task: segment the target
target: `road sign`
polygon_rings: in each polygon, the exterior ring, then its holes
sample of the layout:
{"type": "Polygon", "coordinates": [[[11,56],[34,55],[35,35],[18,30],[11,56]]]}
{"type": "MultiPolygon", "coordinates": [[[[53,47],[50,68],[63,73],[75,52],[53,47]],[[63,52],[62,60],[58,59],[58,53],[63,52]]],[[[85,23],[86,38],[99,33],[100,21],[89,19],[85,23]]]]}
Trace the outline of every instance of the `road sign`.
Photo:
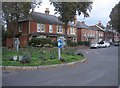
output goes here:
{"type": "Polygon", "coordinates": [[[60,60],[60,50],[63,46],[63,43],[61,39],[58,39],[58,60],[60,60]]]}
{"type": "Polygon", "coordinates": [[[60,38],[58,41],[58,48],[62,48],[63,44],[62,40],[60,38]]]}

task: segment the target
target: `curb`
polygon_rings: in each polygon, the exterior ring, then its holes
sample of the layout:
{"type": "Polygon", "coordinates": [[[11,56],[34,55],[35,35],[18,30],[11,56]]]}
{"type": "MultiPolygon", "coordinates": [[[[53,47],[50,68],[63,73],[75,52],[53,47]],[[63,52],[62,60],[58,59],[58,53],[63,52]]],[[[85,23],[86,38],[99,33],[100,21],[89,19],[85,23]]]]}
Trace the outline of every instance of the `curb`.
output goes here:
{"type": "Polygon", "coordinates": [[[49,65],[41,66],[0,66],[0,70],[33,70],[46,69],[55,67],[68,66],[74,65],[81,62],[85,62],[86,60],[86,58],[80,61],[68,63],[62,64],[49,65]]]}

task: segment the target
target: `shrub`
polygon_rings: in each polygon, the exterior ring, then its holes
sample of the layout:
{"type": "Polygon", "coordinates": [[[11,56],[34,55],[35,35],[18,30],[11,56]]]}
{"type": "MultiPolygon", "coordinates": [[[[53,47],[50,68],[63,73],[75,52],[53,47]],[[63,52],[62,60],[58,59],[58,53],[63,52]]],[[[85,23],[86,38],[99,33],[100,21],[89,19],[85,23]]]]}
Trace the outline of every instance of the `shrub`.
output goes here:
{"type": "Polygon", "coordinates": [[[85,46],[89,46],[90,45],[90,41],[85,41],[84,44],[85,46]]]}
{"type": "Polygon", "coordinates": [[[31,57],[30,53],[25,53],[23,56],[23,57],[20,62],[20,63],[25,64],[26,63],[30,63],[31,59],[31,57]]]}
{"type": "Polygon", "coordinates": [[[77,46],[77,42],[67,41],[67,45],[69,46],[73,46],[71,47],[76,46],[77,46]]]}
{"type": "Polygon", "coordinates": [[[79,55],[83,57],[84,55],[81,53],[77,53],[77,55],[79,55]]]}
{"type": "Polygon", "coordinates": [[[84,45],[84,42],[82,41],[78,41],[78,45],[84,45]]]}
{"type": "Polygon", "coordinates": [[[51,44],[51,39],[47,38],[32,38],[29,43],[29,45],[31,45],[35,47],[36,46],[41,46],[41,47],[47,44],[51,44]]]}
{"type": "Polygon", "coordinates": [[[58,46],[58,42],[57,41],[53,41],[52,44],[55,48],[56,47],[58,46]]]}

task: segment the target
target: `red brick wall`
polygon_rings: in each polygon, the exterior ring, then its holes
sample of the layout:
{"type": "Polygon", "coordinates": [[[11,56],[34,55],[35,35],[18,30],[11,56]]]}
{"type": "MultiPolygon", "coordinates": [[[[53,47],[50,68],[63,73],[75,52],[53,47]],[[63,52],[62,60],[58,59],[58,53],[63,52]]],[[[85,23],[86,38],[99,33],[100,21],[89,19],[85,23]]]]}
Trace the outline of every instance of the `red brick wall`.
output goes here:
{"type": "Polygon", "coordinates": [[[49,33],[49,24],[45,24],[45,32],[48,33],[49,33]]]}
{"type": "Polygon", "coordinates": [[[21,48],[26,46],[28,43],[28,36],[26,35],[21,36],[19,38],[20,42],[20,46],[21,48]]]}
{"type": "Polygon", "coordinates": [[[13,47],[13,38],[7,38],[6,41],[6,47],[9,48],[13,47]]]}
{"type": "Polygon", "coordinates": [[[53,29],[53,33],[56,33],[57,31],[57,26],[54,24],[52,25],[53,29]]]}
{"type": "Polygon", "coordinates": [[[81,29],[77,29],[77,41],[81,41],[81,29]]]}
{"type": "Polygon", "coordinates": [[[30,33],[38,32],[37,31],[37,22],[31,21],[30,22],[30,33]]]}
{"type": "MultiPolygon", "coordinates": [[[[89,33],[90,35],[91,33],[94,34],[94,38],[96,35],[96,31],[95,30],[83,29],[77,29],[77,41],[87,41],[87,40],[84,36],[85,32],[87,37],[89,33]]],[[[96,39],[87,39],[90,41],[94,41],[96,39]]]]}
{"type": "Polygon", "coordinates": [[[28,34],[29,28],[28,23],[29,25],[28,20],[27,22],[23,22],[22,25],[22,33],[27,34],[28,34]]]}

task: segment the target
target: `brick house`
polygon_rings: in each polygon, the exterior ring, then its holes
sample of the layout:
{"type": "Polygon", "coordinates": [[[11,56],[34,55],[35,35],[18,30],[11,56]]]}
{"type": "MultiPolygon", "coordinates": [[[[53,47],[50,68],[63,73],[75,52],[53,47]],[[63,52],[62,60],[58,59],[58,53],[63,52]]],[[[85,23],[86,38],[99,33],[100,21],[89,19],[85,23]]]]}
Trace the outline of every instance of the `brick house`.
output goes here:
{"type": "Polygon", "coordinates": [[[104,37],[105,35],[105,41],[110,42],[110,43],[114,42],[114,33],[109,23],[107,23],[105,30],[104,37]]]}
{"type": "Polygon", "coordinates": [[[77,21],[76,23],[77,31],[77,41],[87,41],[94,42],[96,38],[96,30],[92,29],[87,25],[86,26],[85,22],[81,22],[77,21]]]}
{"type": "MultiPolygon", "coordinates": [[[[18,28],[15,33],[22,34],[19,37],[20,43],[20,47],[25,47],[28,43],[28,42],[32,37],[43,38],[51,38],[52,41],[56,41],[57,39],[57,37],[62,36],[64,37],[65,33],[65,28],[64,30],[63,25],[61,21],[59,21],[59,20],[56,16],[52,15],[49,15],[49,10],[47,7],[45,13],[32,12],[31,16],[27,19],[20,19],[18,23],[18,28]]],[[[76,33],[76,29],[74,25],[70,24],[69,23],[68,31],[68,35],[69,39],[75,42],[76,42],[77,38],[76,33]]],[[[13,47],[14,45],[13,37],[11,38],[7,38],[6,42],[6,46],[9,47],[13,47]]]]}
{"type": "Polygon", "coordinates": [[[91,26],[90,25],[91,29],[96,30],[96,37],[95,42],[99,42],[103,40],[104,40],[104,29],[96,24],[96,25],[91,26]]]}

